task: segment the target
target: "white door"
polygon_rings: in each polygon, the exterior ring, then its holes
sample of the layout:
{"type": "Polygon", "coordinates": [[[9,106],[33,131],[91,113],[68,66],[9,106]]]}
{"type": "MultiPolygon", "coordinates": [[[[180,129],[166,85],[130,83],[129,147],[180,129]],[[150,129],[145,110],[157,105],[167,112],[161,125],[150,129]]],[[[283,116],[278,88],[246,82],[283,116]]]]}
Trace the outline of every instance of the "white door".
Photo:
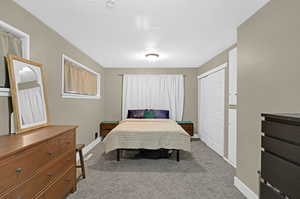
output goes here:
{"type": "Polygon", "coordinates": [[[236,167],[236,157],[237,151],[236,153],[237,143],[237,110],[235,109],[229,109],[229,117],[228,134],[228,159],[232,166],[236,167]]]}
{"type": "Polygon", "coordinates": [[[206,115],[208,114],[208,110],[207,105],[208,102],[205,91],[206,92],[208,90],[206,77],[198,80],[199,84],[199,89],[198,94],[199,92],[199,97],[198,99],[200,100],[198,104],[199,112],[199,135],[201,140],[205,143],[209,142],[208,141],[208,131],[209,129],[207,125],[208,125],[208,121],[206,119],[206,115]]]}
{"type": "Polygon", "coordinates": [[[223,156],[224,154],[224,114],[225,104],[224,100],[225,96],[225,86],[224,88],[225,80],[225,72],[224,68],[221,69],[210,74],[204,77],[200,77],[199,82],[199,129],[200,137],[206,144],[220,155],[223,156]]]}

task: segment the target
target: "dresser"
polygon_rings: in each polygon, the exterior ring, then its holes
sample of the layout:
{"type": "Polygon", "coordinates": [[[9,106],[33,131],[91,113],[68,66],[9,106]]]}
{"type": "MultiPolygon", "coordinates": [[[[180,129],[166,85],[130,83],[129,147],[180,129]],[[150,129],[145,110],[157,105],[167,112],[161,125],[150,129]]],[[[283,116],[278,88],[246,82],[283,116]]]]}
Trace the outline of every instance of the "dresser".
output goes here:
{"type": "Polygon", "coordinates": [[[103,140],[107,134],[120,123],[118,122],[120,121],[114,120],[110,121],[102,121],[100,124],[100,135],[102,138],[103,140]]]}
{"type": "Polygon", "coordinates": [[[300,199],[300,114],[261,114],[264,118],[262,122],[262,140],[261,163],[260,199],[283,199],[287,198],[292,199],[300,199]]]}
{"type": "Polygon", "coordinates": [[[193,122],[191,121],[177,121],[177,125],[178,124],[191,136],[195,135],[194,134],[194,129],[193,122]]]}
{"type": "Polygon", "coordinates": [[[0,138],[0,199],[63,199],[71,192],[76,191],[76,172],[75,165],[76,161],[75,150],[75,146],[76,140],[75,136],[76,126],[50,126],[30,131],[22,134],[2,136],[0,138]]]}

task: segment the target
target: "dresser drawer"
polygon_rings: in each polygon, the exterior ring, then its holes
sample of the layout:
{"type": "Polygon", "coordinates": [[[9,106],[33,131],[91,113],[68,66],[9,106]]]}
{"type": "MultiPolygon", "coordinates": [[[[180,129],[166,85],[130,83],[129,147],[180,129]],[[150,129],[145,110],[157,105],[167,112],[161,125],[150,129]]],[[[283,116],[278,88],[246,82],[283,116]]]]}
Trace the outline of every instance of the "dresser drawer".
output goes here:
{"type": "Polygon", "coordinates": [[[43,143],[30,149],[20,152],[14,155],[7,159],[0,161],[0,194],[7,190],[11,187],[16,185],[34,175],[35,172],[44,165],[47,164],[50,160],[47,154],[46,145],[47,144],[43,143]]]}
{"type": "Polygon", "coordinates": [[[48,176],[43,173],[40,174],[35,176],[31,179],[32,180],[27,181],[23,184],[19,186],[14,190],[10,192],[2,198],[0,199],[30,199],[34,198],[35,195],[48,185],[49,181],[49,176],[48,176]]]}
{"type": "Polygon", "coordinates": [[[260,183],[260,199],[285,199],[284,197],[270,187],[263,183],[260,183]]]}
{"type": "Polygon", "coordinates": [[[47,153],[50,159],[52,160],[60,156],[61,155],[63,150],[62,151],[61,140],[61,136],[54,138],[48,141],[47,142],[47,153]]]}
{"type": "Polygon", "coordinates": [[[54,184],[46,190],[42,197],[44,199],[63,199],[71,192],[75,185],[75,177],[76,179],[75,172],[75,168],[72,168],[62,177],[54,184]]]}
{"type": "Polygon", "coordinates": [[[31,199],[44,188],[49,185],[52,181],[54,181],[60,177],[66,172],[74,165],[75,159],[75,154],[73,153],[68,153],[63,156],[47,168],[46,168],[42,171],[34,176],[32,178],[16,188],[16,189],[9,193],[1,199],[15,199],[19,198],[24,199],[31,199]]]}
{"type": "Polygon", "coordinates": [[[262,178],[280,190],[288,196],[288,197],[293,198],[300,198],[299,183],[300,185],[300,167],[290,162],[284,160],[271,154],[266,152],[262,152],[262,165],[261,172],[262,178]]]}
{"type": "Polygon", "coordinates": [[[45,175],[49,177],[49,181],[53,181],[59,177],[65,172],[71,168],[71,167],[75,165],[76,161],[76,159],[75,152],[69,152],[63,156],[50,168],[45,171],[43,175],[45,175]]]}
{"type": "Polygon", "coordinates": [[[52,139],[47,142],[47,151],[50,158],[50,159],[54,159],[57,158],[65,152],[67,151],[65,150],[74,150],[75,152],[75,135],[74,131],[70,131],[52,139]]]}
{"type": "Polygon", "coordinates": [[[280,123],[269,121],[262,121],[262,132],[264,132],[267,136],[276,138],[300,145],[300,126],[291,125],[287,124],[280,123]]]}
{"type": "Polygon", "coordinates": [[[62,151],[65,152],[67,150],[74,150],[75,152],[75,132],[73,131],[69,131],[71,132],[68,132],[64,134],[60,137],[61,147],[62,145],[62,151]]]}
{"type": "Polygon", "coordinates": [[[265,136],[262,136],[262,146],[265,150],[266,152],[270,152],[284,158],[285,159],[297,164],[300,165],[300,146],[291,144],[280,140],[265,136]]]}

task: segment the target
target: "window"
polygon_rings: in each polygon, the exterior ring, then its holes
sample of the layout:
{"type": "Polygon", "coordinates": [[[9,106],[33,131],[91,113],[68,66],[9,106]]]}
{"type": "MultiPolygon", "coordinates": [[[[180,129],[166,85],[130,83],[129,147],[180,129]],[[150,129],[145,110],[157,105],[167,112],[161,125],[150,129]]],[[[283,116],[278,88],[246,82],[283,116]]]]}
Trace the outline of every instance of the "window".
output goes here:
{"type": "Polygon", "coordinates": [[[67,98],[77,98],[96,99],[100,99],[100,74],[75,61],[65,55],[63,55],[62,60],[62,97],[67,98]]]}
{"type": "Polygon", "coordinates": [[[6,62],[5,57],[8,53],[12,54],[28,59],[30,59],[30,39],[29,35],[9,25],[2,21],[0,21],[0,96],[9,96],[9,82],[6,62]]]}

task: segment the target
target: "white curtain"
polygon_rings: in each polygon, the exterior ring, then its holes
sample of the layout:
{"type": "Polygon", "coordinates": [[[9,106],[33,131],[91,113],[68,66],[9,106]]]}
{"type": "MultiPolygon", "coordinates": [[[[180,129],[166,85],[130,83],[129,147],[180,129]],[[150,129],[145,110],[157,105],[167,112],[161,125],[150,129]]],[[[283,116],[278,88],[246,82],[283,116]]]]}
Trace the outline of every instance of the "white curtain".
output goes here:
{"type": "Polygon", "coordinates": [[[13,54],[19,56],[19,57],[22,56],[22,41],[18,38],[11,34],[0,30],[0,87],[9,87],[9,82],[8,75],[7,66],[5,58],[8,53],[11,54],[13,54]]]}
{"type": "Polygon", "coordinates": [[[184,79],[183,75],[124,75],[123,80],[123,98],[122,115],[122,119],[127,119],[127,114],[129,109],[155,109],[170,110],[170,118],[174,120],[181,121],[183,116],[184,96],[184,79]]]}

